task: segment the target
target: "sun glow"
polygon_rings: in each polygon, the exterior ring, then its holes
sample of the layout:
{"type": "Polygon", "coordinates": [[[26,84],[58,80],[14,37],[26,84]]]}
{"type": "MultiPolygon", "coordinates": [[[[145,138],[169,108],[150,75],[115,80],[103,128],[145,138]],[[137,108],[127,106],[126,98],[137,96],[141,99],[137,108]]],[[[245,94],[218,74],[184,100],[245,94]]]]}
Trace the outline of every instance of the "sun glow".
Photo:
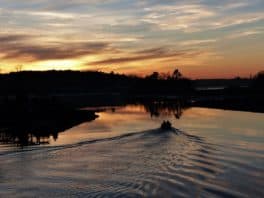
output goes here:
{"type": "Polygon", "coordinates": [[[13,0],[6,3],[1,3],[0,14],[0,69],[2,73],[24,70],[93,70],[110,72],[111,71],[128,74],[146,75],[154,71],[162,73],[170,72],[177,67],[185,75],[191,78],[226,78],[238,76],[246,77],[263,69],[263,37],[264,33],[263,24],[264,17],[263,10],[263,3],[259,0],[241,3],[225,1],[221,7],[219,2],[206,0],[194,3],[190,1],[183,3],[179,1],[155,1],[145,0],[144,2],[115,0],[107,1],[71,1],[58,1],[55,6],[52,0],[42,0],[37,4],[19,0],[13,0]]]}
{"type": "Polygon", "coordinates": [[[24,69],[29,70],[70,70],[79,69],[81,62],[78,60],[50,60],[46,61],[42,61],[31,65],[24,69]]]}

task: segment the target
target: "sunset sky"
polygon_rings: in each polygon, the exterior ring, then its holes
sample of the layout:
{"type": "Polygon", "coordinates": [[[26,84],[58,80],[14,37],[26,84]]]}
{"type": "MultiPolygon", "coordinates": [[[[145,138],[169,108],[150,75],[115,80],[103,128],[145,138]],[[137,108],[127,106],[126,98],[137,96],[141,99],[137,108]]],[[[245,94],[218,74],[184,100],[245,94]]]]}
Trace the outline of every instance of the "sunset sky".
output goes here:
{"type": "Polygon", "coordinates": [[[0,64],[1,72],[15,71],[22,64],[24,70],[39,70],[62,69],[113,71],[122,73],[139,74],[147,74],[153,71],[166,72],[179,68],[184,75],[194,78],[212,78],[242,76],[248,76],[264,69],[264,0],[187,0],[95,0],[0,0],[0,64]]]}

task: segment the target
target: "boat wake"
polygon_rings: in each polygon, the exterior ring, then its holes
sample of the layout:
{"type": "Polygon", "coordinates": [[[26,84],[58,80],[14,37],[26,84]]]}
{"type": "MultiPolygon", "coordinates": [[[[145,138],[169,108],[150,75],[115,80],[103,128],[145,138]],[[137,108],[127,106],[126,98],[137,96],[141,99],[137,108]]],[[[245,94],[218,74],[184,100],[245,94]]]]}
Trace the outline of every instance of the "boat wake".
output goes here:
{"type": "Polygon", "coordinates": [[[75,144],[53,147],[32,149],[28,151],[17,153],[11,152],[2,154],[0,173],[0,197],[29,197],[33,196],[46,197],[54,196],[67,197],[105,197],[123,197],[162,196],[171,197],[180,196],[185,197],[193,196],[246,197],[254,191],[254,197],[261,197],[264,193],[259,189],[263,188],[262,182],[264,178],[261,173],[262,168],[256,164],[253,166],[239,160],[226,151],[231,149],[232,152],[242,155],[247,155],[230,148],[223,148],[219,145],[209,144],[202,138],[190,135],[177,129],[167,130],[156,129],[137,133],[131,133],[116,137],[86,141],[75,144]],[[255,184],[248,188],[242,181],[246,179],[255,184]],[[251,172],[243,170],[251,168],[251,172]],[[232,182],[235,178],[236,182],[232,182]]]}

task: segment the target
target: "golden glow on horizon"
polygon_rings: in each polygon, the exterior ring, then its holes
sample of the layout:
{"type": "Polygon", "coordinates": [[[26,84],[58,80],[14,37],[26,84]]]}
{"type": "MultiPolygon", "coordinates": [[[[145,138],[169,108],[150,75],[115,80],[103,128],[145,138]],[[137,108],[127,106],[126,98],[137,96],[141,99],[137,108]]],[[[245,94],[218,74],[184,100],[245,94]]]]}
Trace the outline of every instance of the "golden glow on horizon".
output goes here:
{"type": "Polygon", "coordinates": [[[79,61],[77,60],[50,60],[46,61],[40,62],[36,64],[34,64],[32,65],[25,68],[25,69],[32,70],[56,70],[54,69],[62,70],[67,70],[75,68],[79,66],[79,61]]]}
{"type": "Polygon", "coordinates": [[[226,78],[238,76],[247,77],[263,69],[264,33],[264,7],[261,1],[248,1],[238,2],[225,0],[220,2],[207,0],[197,2],[167,1],[125,1],[119,0],[77,1],[73,2],[63,1],[54,2],[50,0],[43,0],[37,4],[27,1],[14,0],[1,3],[0,14],[0,38],[0,69],[2,73],[17,71],[17,65],[23,65],[22,70],[94,70],[142,75],[146,75],[155,71],[162,73],[172,72],[177,67],[185,76],[193,78],[226,78]]]}

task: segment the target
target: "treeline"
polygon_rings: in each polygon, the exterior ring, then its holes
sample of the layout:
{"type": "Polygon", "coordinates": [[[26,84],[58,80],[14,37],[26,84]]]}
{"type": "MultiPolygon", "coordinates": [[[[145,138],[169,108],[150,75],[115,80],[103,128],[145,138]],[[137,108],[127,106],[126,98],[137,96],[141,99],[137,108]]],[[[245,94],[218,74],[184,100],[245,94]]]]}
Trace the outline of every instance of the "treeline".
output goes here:
{"type": "Polygon", "coordinates": [[[83,72],[79,71],[23,71],[0,75],[0,91],[1,95],[36,94],[70,94],[75,93],[79,94],[84,93],[101,93],[140,94],[166,94],[177,95],[197,93],[196,86],[204,84],[209,87],[214,85],[214,83],[220,82],[228,85],[224,92],[225,93],[247,92],[246,93],[252,92],[259,93],[263,91],[264,87],[264,71],[260,72],[250,79],[238,79],[240,78],[219,81],[214,79],[210,80],[191,80],[187,78],[177,69],[172,72],[173,73],[162,74],[155,72],[149,75],[142,77],[121,74],[92,71],[83,72]],[[243,87],[243,82],[247,82],[247,86],[243,87]]]}
{"type": "Polygon", "coordinates": [[[132,76],[112,73],[107,73],[95,71],[89,71],[85,72],[77,71],[23,71],[0,75],[0,91],[2,95],[22,93],[33,94],[44,94],[85,93],[121,93],[125,94],[138,93],[163,93],[188,92],[192,90],[192,81],[183,77],[177,69],[173,74],[167,78],[160,78],[158,73],[156,71],[151,75],[143,77],[132,76]]]}
{"type": "Polygon", "coordinates": [[[261,71],[259,72],[253,77],[251,86],[254,91],[264,92],[264,71],[261,71]]]}

